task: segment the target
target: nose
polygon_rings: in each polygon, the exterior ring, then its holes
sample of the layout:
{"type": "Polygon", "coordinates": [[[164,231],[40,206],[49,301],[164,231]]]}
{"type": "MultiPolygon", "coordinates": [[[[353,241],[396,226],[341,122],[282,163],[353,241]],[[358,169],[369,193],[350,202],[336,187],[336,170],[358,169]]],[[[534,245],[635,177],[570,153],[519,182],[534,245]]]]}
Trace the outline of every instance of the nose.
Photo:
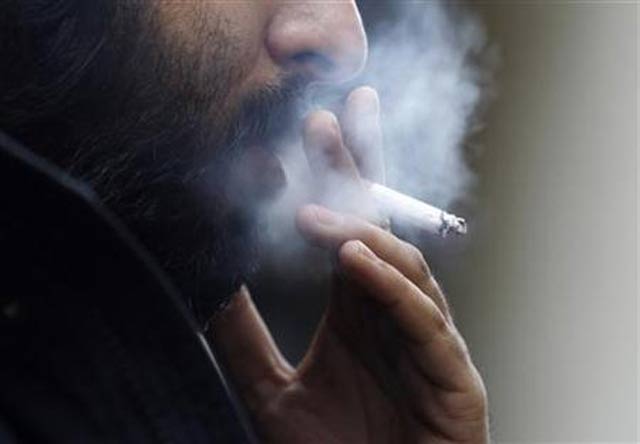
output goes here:
{"type": "Polygon", "coordinates": [[[298,1],[294,2],[283,0],[279,5],[268,27],[266,39],[268,50],[272,58],[287,71],[301,75],[311,81],[330,82],[343,82],[355,76],[363,67],[367,56],[367,42],[360,15],[354,0],[325,1],[298,1]]]}

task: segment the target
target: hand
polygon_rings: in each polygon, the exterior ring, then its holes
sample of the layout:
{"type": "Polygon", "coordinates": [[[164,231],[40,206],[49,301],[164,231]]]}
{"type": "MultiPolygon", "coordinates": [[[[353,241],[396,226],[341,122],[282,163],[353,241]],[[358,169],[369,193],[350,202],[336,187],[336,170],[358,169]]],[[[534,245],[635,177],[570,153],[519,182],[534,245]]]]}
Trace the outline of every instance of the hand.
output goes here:
{"type": "Polygon", "coordinates": [[[455,327],[444,297],[419,250],[371,222],[371,205],[360,175],[372,180],[383,181],[380,147],[382,139],[377,121],[377,95],[369,87],[352,92],[340,121],[327,112],[318,112],[308,118],[305,133],[305,145],[311,166],[315,171],[330,169],[331,175],[344,178],[350,190],[360,190],[359,202],[368,210],[363,212],[345,205],[344,212],[336,212],[317,205],[306,206],[299,211],[297,222],[300,231],[310,243],[325,249],[337,257],[334,292],[308,352],[295,369],[282,357],[251,300],[247,288],[243,287],[224,311],[217,316],[212,326],[212,340],[249,412],[262,441],[270,443],[350,443],[486,443],[488,439],[486,395],[482,381],[471,360],[464,341],[455,327]],[[367,132],[360,131],[356,123],[368,120],[367,132]]]}

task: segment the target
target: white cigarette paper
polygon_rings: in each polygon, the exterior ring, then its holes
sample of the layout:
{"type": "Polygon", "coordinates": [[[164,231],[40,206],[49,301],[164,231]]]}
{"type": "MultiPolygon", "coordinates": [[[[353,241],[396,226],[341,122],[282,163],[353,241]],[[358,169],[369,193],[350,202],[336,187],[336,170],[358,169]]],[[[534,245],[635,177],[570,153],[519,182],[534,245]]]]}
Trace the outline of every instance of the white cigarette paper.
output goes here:
{"type": "Polygon", "coordinates": [[[462,218],[448,213],[443,210],[384,186],[376,183],[370,183],[369,186],[374,199],[382,212],[396,223],[410,225],[428,233],[445,237],[451,234],[462,235],[466,234],[467,230],[466,221],[462,218]]]}

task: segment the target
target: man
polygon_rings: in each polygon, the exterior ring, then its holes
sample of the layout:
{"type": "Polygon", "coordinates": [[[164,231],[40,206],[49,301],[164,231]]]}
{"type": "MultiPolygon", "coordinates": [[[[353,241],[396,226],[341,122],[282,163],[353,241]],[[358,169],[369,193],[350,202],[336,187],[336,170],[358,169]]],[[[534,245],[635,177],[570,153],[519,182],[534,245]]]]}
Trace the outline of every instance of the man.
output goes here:
{"type": "Polygon", "coordinates": [[[7,0],[0,21],[0,108],[2,189],[0,231],[3,271],[0,395],[0,437],[7,442],[213,442],[350,443],[487,442],[487,401],[482,382],[454,325],[443,295],[419,251],[378,225],[362,179],[383,180],[377,95],[370,87],[351,92],[339,117],[327,111],[315,111],[296,124],[295,101],[305,86],[340,83],[360,71],[366,59],[366,41],[355,2],[95,0],[7,0]],[[298,209],[297,227],[306,240],[335,256],[335,284],[330,303],[305,358],[295,369],[280,355],[250,298],[246,280],[252,271],[257,217],[253,209],[276,194],[285,183],[273,146],[282,135],[302,128],[305,151],[320,188],[325,177],[339,177],[361,205],[334,210],[311,204],[298,209]],[[225,368],[224,378],[203,334],[225,368]]]}

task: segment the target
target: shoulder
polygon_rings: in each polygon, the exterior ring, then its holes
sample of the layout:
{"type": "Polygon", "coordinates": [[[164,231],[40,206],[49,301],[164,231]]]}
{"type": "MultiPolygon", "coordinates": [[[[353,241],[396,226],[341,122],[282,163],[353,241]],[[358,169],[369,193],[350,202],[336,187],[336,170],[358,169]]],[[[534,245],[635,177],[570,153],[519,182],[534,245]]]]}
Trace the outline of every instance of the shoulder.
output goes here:
{"type": "Polygon", "coordinates": [[[0,133],[0,340],[0,442],[9,431],[2,428],[3,424],[26,425],[29,442],[83,442],[97,436],[119,443],[133,436],[140,436],[139,442],[156,442],[159,435],[169,434],[175,442],[189,442],[190,437],[197,441],[245,442],[243,430],[222,378],[195,324],[171,284],[136,240],[100,202],[91,190],[0,133]]]}

